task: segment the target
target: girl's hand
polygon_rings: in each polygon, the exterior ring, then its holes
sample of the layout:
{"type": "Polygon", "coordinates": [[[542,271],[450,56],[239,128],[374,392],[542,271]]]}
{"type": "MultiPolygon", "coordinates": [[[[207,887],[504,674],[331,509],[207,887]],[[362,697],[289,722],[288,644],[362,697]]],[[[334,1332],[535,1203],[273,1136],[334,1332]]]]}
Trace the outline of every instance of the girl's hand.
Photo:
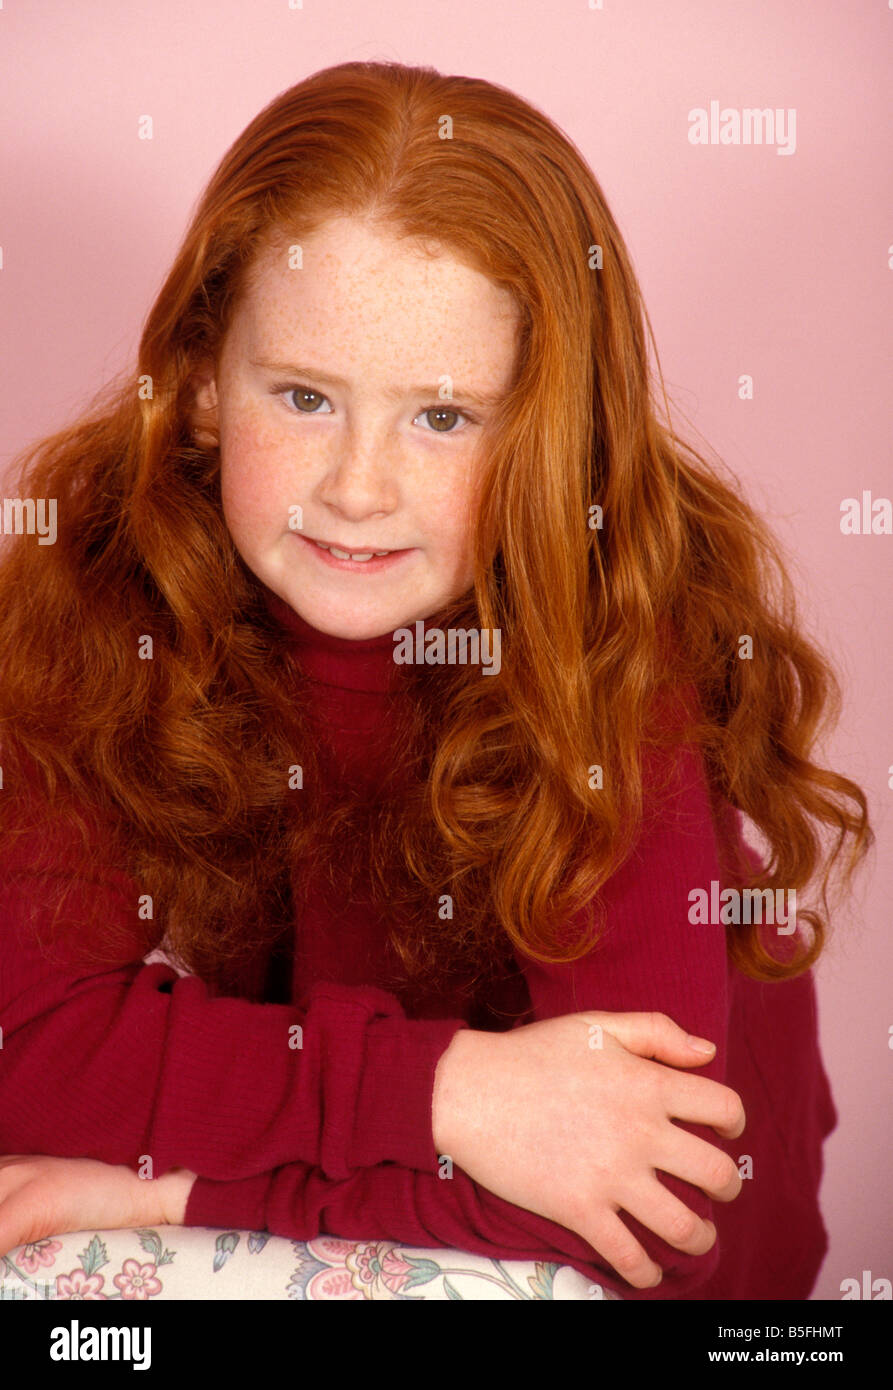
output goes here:
{"type": "Polygon", "coordinates": [[[190,1191],[196,1175],[184,1169],[173,1169],[159,1179],[141,1179],[129,1167],[109,1165],[95,1160],[35,1155],[0,1156],[0,1255],[10,1252],[13,1248],[65,1232],[182,1224],[190,1191]]]}
{"type": "Polygon", "coordinates": [[[662,1272],[619,1218],[621,1208],[675,1248],[693,1255],[705,1253],[716,1241],[716,1226],[699,1218],[659,1181],[656,1168],[683,1179],[720,1201],[734,1200],[743,1185],[735,1163],[725,1152],[673,1124],[673,1119],[710,1126],[724,1138],[737,1138],[746,1120],[739,1095],[725,1085],[675,1070],[705,1064],[714,1056],[692,1050],[683,1031],[665,1014],[591,1012],[542,1020],[501,1033],[459,1029],[437,1064],[433,1100],[433,1135],[438,1154],[448,1154],[471,1178],[503,1199],[579,1233],[628,1283],[641,1289],[659,1284],[662,1272]]]}

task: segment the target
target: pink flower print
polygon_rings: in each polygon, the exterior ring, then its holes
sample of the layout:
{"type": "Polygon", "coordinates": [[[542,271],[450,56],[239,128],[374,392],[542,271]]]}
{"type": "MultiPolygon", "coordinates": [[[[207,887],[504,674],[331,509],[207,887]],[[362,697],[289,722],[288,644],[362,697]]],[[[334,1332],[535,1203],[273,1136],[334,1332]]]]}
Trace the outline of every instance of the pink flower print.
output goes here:
{"type": "Polygon", "coordinates": [[[307,1242],[307,1255],[328,1267],[313,1275],[307,1284],[306,1299],[316,1301],[347,1300],[378,1300],[390,1298],[404,1287],[414,1268],[400,1256],[396,1244],[388,1241],[360,1242],[325,1236],[307,1242]]]}
{"type": "Polygon", "coordinates": [[[97,1273],[88,1276],[83,1269],[77,1268],[69,1275],[60,1274],[56,1278],[56,1293],[58,1299],[87,1300],[107,1300],[108,1296],[101,1292],[105,1277],[97,1273]]]}
{"type": "Polygon", "coordinates": [[[49,1266],[54,1263],[56,1252],[62,1249],[62,1242],[46,1238],[24,1246],[20,1252],[17,1262],[26,1273],[35,1274],[41,1266],[49,1266]]]}
{"type": "Polygon", "coordinates": [[[413,1271],[413,1267],[400,1256],[396,1246],[387,1242],[356,1243],[355,1251],[346,1258],[346,1266],[353,1276],[355,1284],[362,1288],[366,1298],[375,1300],[388,1297],[399,1292],[413,1271]]]}
{"type": "Polygon", "coordinates": [[[344,1265],[332,1267],[328,1267],[312,1276],[308,1283],[305,1296],[308,1301],[364,1301],[364,1294],[355,1287],[351,1275],[344,1265]]]}
{"type": "Polygon", "coordinates": [[[115,1276],[113,1282],[121,1292],[122,1299],[144,1301],[161,1292],[163,1284],[156,1276],[156,1264],[150,1263],[141,1265],[134,1259],[126,1259],[121,1274],[115,1276]]]}

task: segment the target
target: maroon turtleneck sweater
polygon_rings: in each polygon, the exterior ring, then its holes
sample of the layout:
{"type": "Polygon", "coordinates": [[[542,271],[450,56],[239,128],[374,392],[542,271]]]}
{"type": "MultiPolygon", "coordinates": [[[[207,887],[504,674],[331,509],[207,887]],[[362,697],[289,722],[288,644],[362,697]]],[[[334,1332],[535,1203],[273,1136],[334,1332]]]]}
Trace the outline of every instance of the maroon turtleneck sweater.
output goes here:
{"type": "MultiPolygon", "coordinates": [[[[691,925],[688,892],[724,878],[741,837],[740,816],[709,793],[700,754],[682,745],[659,815],[648,815],[633,855],[602,891],[607,927],[593,951],[574,964],[545,966],[515,952],[515,974],[500,986],[493,1015],[474,1013],[458,999],[395,988],[386,921],[367,904],[335,901],[321,883],[304,884],[295,935],[290,1005],[213,996],[202,981],[159,962],[92,970],[64,955],[44,956],[26,927],[28,912],[46,913],[63,879],[69,895],[65,906],[89,932],[132,923],[143,887],[102,869],[101,848],[89,882],[66,869],[70,848],[58,837],[51,842],[52,870],[46,869],[47,836],[34,810],[33,864],[26,846],[0,860],[0,1028],[0,1151],[89,1157],[134,1167],[150,1153],[157,1177],[175,1165],[197,1172],[184,1224],[259,1230],[299,1240],[326,1234],[569,1264],[629,1299],[806,1299],[828,1246],[818,1202],[823,1140],[838,1121],[818,1047],[813,975],[773,984],[755,983],[729,965],[723,925],[691,925]],[[682,1126],[749,1164],[741,1194],[731,1203],[711,1203],[701,1191],[663,1172],[659,1179],[699,1215],[714,1220],[719,1239],[704,1256],[683,1255],[626,1214],[622,1218],[665,1272],[659,1288],[636,1291],[602,1261],[579,1235],[495,1196],[457,1168],[441,1179],[430,1117],[435,1067],[458,1028],[498,1028],[584,1010],[664,1012],[688,1031],[716,1042],[716,1057],[691,1073],[720,1080],[741,1094],[748,1122],[740,1139],[724,1142],[705,1126],[682,1126]],[[290,1047],[295,1023],[302,1026],[301,1048],[290,1047]]],[[[374,780],[402,750],[392,744],[390,715],[400,690],[392,635],[356,642],[320,634],[274,597],[270,605],[291,636],[299,663],[312,682],[314,715],[325,727],[343,786],[374,780]]]]}

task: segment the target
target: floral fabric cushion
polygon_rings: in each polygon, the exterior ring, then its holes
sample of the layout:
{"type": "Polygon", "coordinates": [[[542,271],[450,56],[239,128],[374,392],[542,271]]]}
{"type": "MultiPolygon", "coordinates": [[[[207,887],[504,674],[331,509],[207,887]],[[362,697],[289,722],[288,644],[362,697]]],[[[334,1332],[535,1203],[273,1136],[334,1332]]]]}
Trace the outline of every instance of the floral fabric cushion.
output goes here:
{"type": "Polygon", "coordinates": [[[102,1300],[197,1299],[246,1300],[294,1299],[299,1300],[619,1300],[617,1295],[568,1266],[538,1261],[502,1261],[450,1249],[416,1249],[387,1240],[355,1241],[324,1235],[306,1243],[258,1233],[189,1227],[142,1229],[71,1233],[16,1248],[0,1259],[0,1299],[102,1300]]]}

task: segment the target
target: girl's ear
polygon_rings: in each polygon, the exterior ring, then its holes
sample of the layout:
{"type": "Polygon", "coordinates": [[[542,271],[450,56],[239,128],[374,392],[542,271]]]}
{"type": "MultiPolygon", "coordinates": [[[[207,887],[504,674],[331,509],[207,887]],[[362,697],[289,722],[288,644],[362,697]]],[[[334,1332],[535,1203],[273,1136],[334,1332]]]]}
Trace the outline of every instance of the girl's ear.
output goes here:
{"type": "Polygon", "coordinates": [[[216,376],[213,364],[208,364],[199,368],[191,375],[190,382],[194,404],[189,417],[196,443],[205,447],[216,447],[219,443],[216,376]]]}

